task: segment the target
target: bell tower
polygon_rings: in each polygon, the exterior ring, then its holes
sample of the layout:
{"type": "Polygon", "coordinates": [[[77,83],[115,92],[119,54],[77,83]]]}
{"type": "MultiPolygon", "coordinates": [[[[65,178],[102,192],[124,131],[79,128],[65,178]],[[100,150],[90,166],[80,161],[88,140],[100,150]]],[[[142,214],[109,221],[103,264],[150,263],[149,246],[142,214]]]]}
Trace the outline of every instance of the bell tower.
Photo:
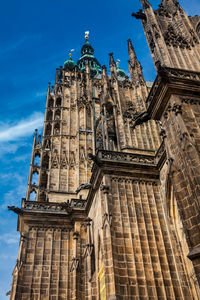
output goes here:
{"type": "Polygon", "coordinates": [[[199,119],[198,115],[200,99],[200,43],[198,27],[199,16],[189,18],[177,0],[162,0],[157,10],[153,10],[148,0],[141,0],[143,10],[132,14],[137,19],[141,19],[147,40],[158,74],[153,87],[147,99],[147,113],[151,119],[160,120],[162,125],[161,134],[165,144],[169,170],[169,181],[177,201],[179,218],[180,217],[187,241],[188,249],[184,255],[192,260],[199,283],[200,281],[200,232],[199,205],[200,201],[199,194],[199,166],[200,162],[199,157],[199,119]]]}
{"type": "Polygon", "coordinates": [[[81,57],[76,63],[72,57],[72,50],[63,67],[56,69],[55,85],[48,86],[43,135],[41,139],[35,131],[26,199],[22,199],[21,207],[8,207],[18,215],[18,230],[20,234],[20,243],[19,252],[14,272],[10,299],[73,300],[126,300],[130,299],[157,300],[173,299],[186,300],[199,298],[200,267],[199,196],[200,171],[199,148],[200,97],[199,48],[199,38],[193,22],[187,17],[177,1],[162,1],[158,9],[154,11],[148,0],[142,0],[143,10],[134,15],[142,21],[158,75],[152,87],[145,80],[142,68],[130,39],[128,41],[129,66],[130,78],[120,66],[120,59],[116,61],[113,53],[109,53],[109,69],[101,65],[95,57],[93,48],[89,40],[89,32],[85,32],[85,42],[81,50],[81,57]],[[33,192],[37,197],[32,199],[33,192]]]}
{"type": "Polygon", "coordinates": [[[189,18],[178,2],[177,0],[162,0],[157,10],[153,10],[148,0],[141,0],[143,11],[138,12],[137,14],[133,13],[135,17],[142,20],[142,23],[146,37],[156,69],[160,65],[173,68],[176,68],[194,71],[200,71],[200,67],[199,63],[200,57],[200,41],[197,30],[195,30],[189,18]]]}

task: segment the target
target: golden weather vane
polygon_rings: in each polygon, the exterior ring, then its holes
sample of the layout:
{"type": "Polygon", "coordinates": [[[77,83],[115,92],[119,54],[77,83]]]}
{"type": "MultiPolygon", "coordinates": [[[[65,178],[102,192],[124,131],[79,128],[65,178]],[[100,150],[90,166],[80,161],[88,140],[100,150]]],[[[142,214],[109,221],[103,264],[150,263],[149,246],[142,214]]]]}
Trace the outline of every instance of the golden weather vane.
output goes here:
{"type": "Polygon", "coordinates": [[[85,39],[88,39],[89,37],[89,31],[85,31],[85,39]]]}
{"type": "Polygon", "coordinates": [[[74,50],[76,49],[71,49],[69,54],[70,58],[72,56],[72,52],[76,51],[74,50]]]}
{"type": "Polygon", "coordinates": [[[119,67],[120,59],[117,59],[116,65],[118,66],[116,67],[119,67]]]}

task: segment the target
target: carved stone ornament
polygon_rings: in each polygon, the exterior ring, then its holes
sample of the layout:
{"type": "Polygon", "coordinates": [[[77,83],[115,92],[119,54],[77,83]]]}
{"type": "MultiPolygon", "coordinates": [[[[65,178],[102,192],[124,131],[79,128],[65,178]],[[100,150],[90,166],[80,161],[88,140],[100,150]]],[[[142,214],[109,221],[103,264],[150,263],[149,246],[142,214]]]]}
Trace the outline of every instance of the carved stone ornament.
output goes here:
{"type": "Polygon", "coordinates": [[[166,7],[161,3],[159,6],[158,10],[155,11],[155,15],[158,15],[164,17],[170,18],[171,16],[171,15],[168,9],[166,8],[168,7],[166,7]]]}
{"type": "Polygon", "coordinates": [[[78,269],[79,263],[79,258],[74,258],[76,257],[72,258],[71,267],[70,268],[70,272],[72,272],[78,269]]]}
{"type": "Polygon", "coordinates": [[[187,39],[179,33],[177,33],[175,29],[172,25],[173,24],[169,24],[167,29],[163,36],[164,36],[165,41],[167,46],[179,47],[183,49],[191,49],[191,45],[192,46],[189,39],[187,39]]]}
{"type": "Polygon", "coordinates": [[[112,224],[112,214],[104,213],[103,217],[102,228],[103,230],[105,227],[107,223],[110,227],[112,224]]]}

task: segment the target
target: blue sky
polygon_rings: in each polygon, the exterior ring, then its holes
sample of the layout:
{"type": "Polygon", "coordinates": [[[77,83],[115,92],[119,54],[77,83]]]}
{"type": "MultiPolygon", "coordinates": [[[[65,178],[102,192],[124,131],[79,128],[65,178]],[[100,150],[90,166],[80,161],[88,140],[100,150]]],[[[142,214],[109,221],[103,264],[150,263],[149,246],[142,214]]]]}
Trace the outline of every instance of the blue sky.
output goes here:
{"type": "MultiPolygon", "coordinates": [[[[17,218],[15,214],[6,210],[8,205],[20,206],[21,198],[25,196],[31,155],[33,133],[35,128],[42,130],[42,126],[46,99],[46,91],[49,81],[53,83],[55,76],[55,69],[65,61],[71,48],[75,49],[73,57],[76,61],[80,56],[80,50],[84,40],[84,31],[90,30],[90,41],[95,50],[95,55],[101,64],[108,64],[108,53],[113,52],[115,59],[119,58],[121,62],[121,67],[128,72],[127,38],[131,38],[144,69],[145,80],[153,81],[155,77],[155,71],[140,22],[131,17],[131,13],[141,8],[139,0],[87,0],[83,1],[79,0],[69,1],[63,0],[23,1],[8,0],[2,2],[0,16],[0,31],[1,35],[0,48],[0,63],[1,67],[0,80],[1,109],[0,128],[0,196],[0,299],[9,299],[4,295],[10,288],[12,271],[16,260],[19,243],[17,229],[17,218]]],[[[200,6],[199,0],[182,0],[180,2],[188,14],[193,15],[198,14],[200,6]]],[[[156,7],[161,1],[151,0],[152,5],[156,7]]]]}

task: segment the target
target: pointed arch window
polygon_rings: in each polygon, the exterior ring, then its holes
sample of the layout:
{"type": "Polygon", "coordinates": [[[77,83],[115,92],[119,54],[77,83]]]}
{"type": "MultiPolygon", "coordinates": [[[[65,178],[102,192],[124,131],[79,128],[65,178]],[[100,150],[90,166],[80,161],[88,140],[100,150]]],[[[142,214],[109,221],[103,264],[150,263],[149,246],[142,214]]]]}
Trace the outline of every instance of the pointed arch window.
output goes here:
{"type": "Polygon", "coordinates": [[[60,124],[58,123],[56,123],[54,127],[54,134],[60,134],[60,124]]]}
{"type": "Polygon", "coordinates": [[[32,190],[30,194],[29,199],[31,201],[35,201],[36,199],[36,191],[34,190],[32,190]]]}
{"type": "Polygon", "coordinates": [[[53,114],[52,110],[49,110],[47,114],[47,118],[46,119],[50,121],[51,119],[52,121],[52,116],[53,114]]]}
{"type": "Polygon", "coordinates": [[[41,178],[40,185],[42,188],[46,188],[47,186],[48,177],[47,172],[43,171],[41,175],[41,178]]]}
{"type": "Polygon", "coordinates": [[[55,120],[59,120],[61,115],[61,113],[60,109],[57,109],[55,113],[55,120]]]}
{"type": "Polygon", "coordinates": [[[56,99],[56,107],[60,107],[61,105],[61,103],[62,101],[60,97],[56,99]]]}
{"type": "Polygon", "coordinates": [[[39,166],[40,164],[40,154],[38,153],[36,153],[34,159],[34,164],[35,166],[39,166]]]}
{"type": "Polygon", "coordinates": [[[34,173],[33,171],[32,178],[32,184],[35,186],[39,185],[38,184],[38,173],[36,170],[34,173]]]}
{"type": "Polygon", "coordinates": [[[48,107],[53,107],[54,106],[54,102],[53,98],[50,98],[48,102],[48,107]]]}
{"type": "Polygon", "coordinates": [[[48,123],[46,127],[45,134],[46,135],[51,135],[51,124],[48,123]]]}
{"type": "Polygon", "coordinates": [[[46,169],[49,169],[49,155],[47,154],[45,154],[42,161],[42,167],[46,169]]]}

